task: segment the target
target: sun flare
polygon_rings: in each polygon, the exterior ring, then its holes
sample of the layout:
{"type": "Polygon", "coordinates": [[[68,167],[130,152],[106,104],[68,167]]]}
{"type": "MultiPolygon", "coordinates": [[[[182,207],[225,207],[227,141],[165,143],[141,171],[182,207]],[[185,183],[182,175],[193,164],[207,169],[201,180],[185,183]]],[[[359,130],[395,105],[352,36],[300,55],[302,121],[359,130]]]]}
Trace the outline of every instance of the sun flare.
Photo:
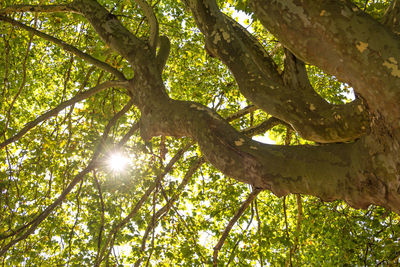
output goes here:
{"type": "Polygon", "coordinates": [[[111,154],[109,158],[108,159],[108,167],[114,172],[120,172],[124,170],[127,167],[129,159],[126,156],[119,152],[114,152],[116,153],[111,154]]]}

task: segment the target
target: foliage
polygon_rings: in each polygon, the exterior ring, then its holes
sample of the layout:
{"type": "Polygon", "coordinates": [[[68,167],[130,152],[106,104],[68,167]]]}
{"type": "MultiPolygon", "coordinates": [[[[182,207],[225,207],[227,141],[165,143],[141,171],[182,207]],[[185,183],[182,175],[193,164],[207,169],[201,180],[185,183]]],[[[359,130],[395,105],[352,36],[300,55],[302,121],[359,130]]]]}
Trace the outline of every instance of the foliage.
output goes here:
{"type": "MultiPolygon", "coordinates": [[[[150,194],[139,211],[112,236],[112,229],[127,216],[153,183],[155,177],[161,177],[165,168],[179,150],[192,142],[185,138],[159,137],[145,143],[137,131],[121,149],[130,159],[129,169],[114,173],[107,167],[107,159],[117,143],[140,118],[140,112],[133,106],[112,126],[107,139],[101,140],[106,124],[129,102],[129,95],[121,88],[115,86],[70,106],[33,128],[20,139],[0,151],[0,245],[4,246],[12,239],[13,232],[30,222],[55,200],[80,171],[85,168],[95,154],[96,148],[101,147],[100,163],[98,169],[89,171],[66,197],[62,204],[51,213],[30,236],[13,246],[1,260],[4,266],[37,266],[92,265],[106,243],[107,237],[112,237],[103,263],[107,265],[124,266],[135,262],[142,256],[142,264],[166,266],[204,266],[212,264],[213,249],[229,221],[253,189],[246,185],[224,176],[209,164],[203,164],[193,175],[184,189],[178,190],[179,185],[192,164],[203,155],[195,144],[189,147],[150,194]],[[149,232],[145,248],[141,250],[142,238],[155,213],[165,205],[176,193],[178,198],[156,223],[156,227],[149,232]]],[[[218,257],[220,265],[237,264],[241,266],[267,265],[278,266],[287,264],[321,266],[395,264],[400,256],[400,227],[399,216],[376,206],[364,211],[351,209],[341,201],[325,203],[314,197],[301,196],[301,207],[295,194],[281,199],[263,190],[235,224],[218,257]]],[[[65,51],[60,47],[11,24],[1,23],[0,28],[0,71],[1,83],[0,130],[2,141],[13,136],[30,121],[64,101],[102,82],[114,79],[112,75],[92,66],[84,60],[65,51]]],[[[160,32],[171,39],[171,52],[163,77],[170,96],[175,99],[196,101],[216,110],[224,118],[251,104],[238,91],[235,81],[227,67],[204,50],[204,38],[198,29],[190,13],[181,1],[160,0],[152,2],[160,27],[160,32]]],[[[66,42],[122,71],[126,77],[132,77],[133,73],[128,63],[104,44],[91,27],[80,15],[66,13],[47,14],[23,12],[10,15],[15,19],[66,42]]],[[[282,68],[283,50],[274,37],[263,29],[252,14],[245,1],[219,1],[222,9],[233,17],[243,11],[248,14],[246,26],[274,57],[275,63],[282,68]]],[[[133,1],[104,1],[98,1],[120,19],[125,26],[142,38],[147,38],[149,29],[143,13],[133,1]]],[[[324,73],[311,64],[307,69],[311,83],[327,101],[338,104],[348,101],[349,86],[324,73]]],[[[270,116],[259,109],[231,122],[236,129],[242,130],[260,123],[270,116]]],[[[278,125],[256,139],[266,141],[268,136],[283,145],[287,132],[286,126],[278,125]]],[[[375,16],[381,15],[388,4],[370,0],[365,9],[375,16]]],[[[29,1],[7,0],[2,2],[0,8],[18,4],[57,4],[65,1],[29,1]]],[[[292,144],[303,144],[307,142],[295,134],[288,140],[292,144]]],[[[368,1],[357,1],[359,6],[368,1]]]]}

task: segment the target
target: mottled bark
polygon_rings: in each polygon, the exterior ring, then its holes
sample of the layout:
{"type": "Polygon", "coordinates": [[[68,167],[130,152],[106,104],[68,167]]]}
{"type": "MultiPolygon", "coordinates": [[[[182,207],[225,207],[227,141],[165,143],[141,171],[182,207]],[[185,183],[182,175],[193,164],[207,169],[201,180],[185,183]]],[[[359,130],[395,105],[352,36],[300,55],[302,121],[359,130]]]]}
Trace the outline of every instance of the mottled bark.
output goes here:
{"type": "Polygon", "coordinates": [[[400,110],[397,106],[400,102],[400,71],[398,63],[400,59],[400,39],[395,33],[359,9],[349,1],[340,1],[288,0],[278,1],[252,0],[251,5],[257,16],[266,28],[272,32],[277,38],[297,56],[310,63],[318,66],[327,72],[350,84],[365,101],[372,113],[379,113],[394,128],[399,128],[400,110]]]}
{"type": "Polygon", "coordinates": [[[394,33],[345,1],[297,1],[293,0],[275,1],[252,0],[252,6],[263,23],[288,49],[284,73],[280,74],[268,54],[242,27],[221,13],[214,0],[187,0],[200,29],[205,36],[207,48],[227,65],[235,77],[244,96],[275,117],[288,123],[305,138],[323,143],[354,141],[350,143],[335,143],[318,146],[278,146],[262,144],[237,131],[225,120],[213,110],[194,102],[173,100],[167,94],[161,74],[168,53],[158,56],[149,41],[143,41],[130,32],[111,14],[94,0],[76,0],[68,7],[80,13],[89,21],[105,43],[129,61],[134,71],[134,77],[126,87],[132,95],[134,104],[141,110],[140,130],[143,138],[148,139],[154,136],[188,136],[197,141],[207,160],[225,174],[260,189],[267,189],[280,196],[290,193],[312,194],[328,201],[343,199],[355,208],[364,208],[371,204],[382,205],[400,214],[400,170],[398,135],[400,110],[398,110],[400,74],[397,63],[400,59],[399,41],[394,33]],[[366,102],[366,107],[358,100],[346,105],[331,105],[316,94],[307,79],[303,63],[298,58],[317,65],[328,72],[351,84],[366,102]],[[372,120],[368,121],[367,116],[370,112],[372,120]]]}
{"type": "Polygon", "coordinates": [[[321,143],[340,142],[352,140],[361,136],[368,128],[367,118],[362,103],[358,100],[346,105],[332,105],[328,103],[317,94],[310,84],[304,70],[300,70],[300,64],[288,64],[283,77],[279,72],[277,67],[262,46],[241,26],[235,21],[222,14],[214,0],[191,0],[187,3],[191,9],[198,26],[205,36],[206,46],[211,53],[219,58],[229,67],[238,83],[241,93],[248,99],[268,113],[290,124],[303,138],[321,143]]]}
{"type": "MultiPolygon", "coordinates": [[[[130,89],[137,105],[142,112],[141,125],[141,135],[145,139],[160,135],[181,136],[189,136],[196,140],[208,161],[225,174],[243,182],[251,184],[256,188],[268,189],[280,196],[290,193],[299,193],[313,195],[329,201],[341,198],[356,208],[364,208],[371,204],[381,205],[400,213],[399,185],[396,156],[392,153],[383,154],[391,145],[384,137],[381,141],[387,144],[371,145],[376,143],[376,139],[370,135],[348,144],[331,144],[320,146],[277,146],[261,144],[238,132],[214,111],[197,103],[170,99],[166,93],[154,51],[148,49],[148,44],[140,40],[126,30],[116,19],[94,1],[80,0],[76,8],[87,18],[105,42],[125,57],[133,66],[136,75],[130,82],[130,89]]],[[[256,104],[294,126],[295,130],[302,131],[296,123],[310,121],[303,132],[313,132],[310,139],[314,138],[317,127],[313,123],[322,119],[325,124],[319,124],[325,132],[333,131],[336,138],[340,128],[344,128],[340,121],[347,122],[348,128],[358,125],[352,131],[362,135],[364,108],[360,103],[340,106],[330,105],[317,96],[304,78],[304,68],[292,57],[287,63],[287,74],[281,76],[268,56],[264,56],[259,48],[250,48],[250,41],[242,36],[242,30],[238,31],[230,20],[223,16],[209,14],[214,2],[210,1],[206,9],[199,1],[192,1],[190,5],[201,29],[206,37],[206,42],[212,52],[223,58],[223,62],[229,66],[240,86],[248,89],[241,89],[245,96],[253,100],[254,96],[263,102],[256,104]],[[289,76],[298,73],[296,82],[289,76]],[[255,93],[251,93],[251,88],[259,88],[255,93]],[[237,59],[242,60],[239,69],[237,59]],[[303,89],[291,87],[295,85],[303,89]],[[275,90],[275,86],[279,86],[279,90],[275,90]],[[335,114],[341,114],[339,119],[335,114]]],[[[322,140],[326,141],[330,134],[320,135],[322,140]]]]}
{"type": "Polygon", "coordinates": [[[398,1],[394,1],[388,10],[382,24],[360,10],[349,1],[321,1],[307,0],[303,1],[291,0],[276,1],[252,0],[251,5],[255,13],[266,28],[270,31],[287,47],[297,56],[310,63],[314,64],[352,86],[359,97],[363,99],[372,118],[368,135],[364,136],[358,143],[363,143],[371,165],[366,167],[361,176],[368,180],[375,180],[384,185],[386,201],[398,201],[400,192],[400,159],[399,154],[400,125],[399,121],[400,115],[400,72],[398,64],[400,60],[400,41],[396,31],[397,10],[398,1]]]}

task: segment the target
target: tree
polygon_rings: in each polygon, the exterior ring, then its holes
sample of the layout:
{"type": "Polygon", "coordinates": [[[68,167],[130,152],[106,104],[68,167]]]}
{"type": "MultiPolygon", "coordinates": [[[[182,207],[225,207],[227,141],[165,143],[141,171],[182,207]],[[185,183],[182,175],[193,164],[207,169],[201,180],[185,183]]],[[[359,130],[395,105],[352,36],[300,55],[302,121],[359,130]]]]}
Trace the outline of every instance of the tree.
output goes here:
{"type": "Polygon", "coordinates": [[[201,265],[238,262],[246,265],[281,264],[394,264],[399,262],[400,166],[400,94],[399,1],[357,1],[267,0],[233,1],[197,0],[122,1],[94,0],[56,1],[23,1],[5,0],[1,7],[1,69],[3,102],[1,106],[1,189],[0,252],[4,265],[26,264],[30,265],[123,264],[201,265]],[[130,158],[129,171],[110,171],[110,157],[124,162],[122,154],[130,158]],[[251,138],[267,132],[279,145],[261,144],[251,138]],[[247,29],[234,19],[238,11],[247,14],[247,29]],[[355,100],[346,100],[345,92],[354,87],[355,100]]]}

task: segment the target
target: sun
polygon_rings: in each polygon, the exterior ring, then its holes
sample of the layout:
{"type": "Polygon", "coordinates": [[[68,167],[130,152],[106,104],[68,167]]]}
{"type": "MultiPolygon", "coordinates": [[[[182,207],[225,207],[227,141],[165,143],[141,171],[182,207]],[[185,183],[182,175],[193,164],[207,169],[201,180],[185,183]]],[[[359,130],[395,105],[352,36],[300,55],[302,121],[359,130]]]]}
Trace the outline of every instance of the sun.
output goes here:
{"type": "Polygon", "coordinates": [[[126,156],[119,152],[114,152],[114,153],[110,155],[107,161],[107,164],[110,169],[114,172],[119,172],[123,171],[127,167],[129,160],[126,156]]]}

